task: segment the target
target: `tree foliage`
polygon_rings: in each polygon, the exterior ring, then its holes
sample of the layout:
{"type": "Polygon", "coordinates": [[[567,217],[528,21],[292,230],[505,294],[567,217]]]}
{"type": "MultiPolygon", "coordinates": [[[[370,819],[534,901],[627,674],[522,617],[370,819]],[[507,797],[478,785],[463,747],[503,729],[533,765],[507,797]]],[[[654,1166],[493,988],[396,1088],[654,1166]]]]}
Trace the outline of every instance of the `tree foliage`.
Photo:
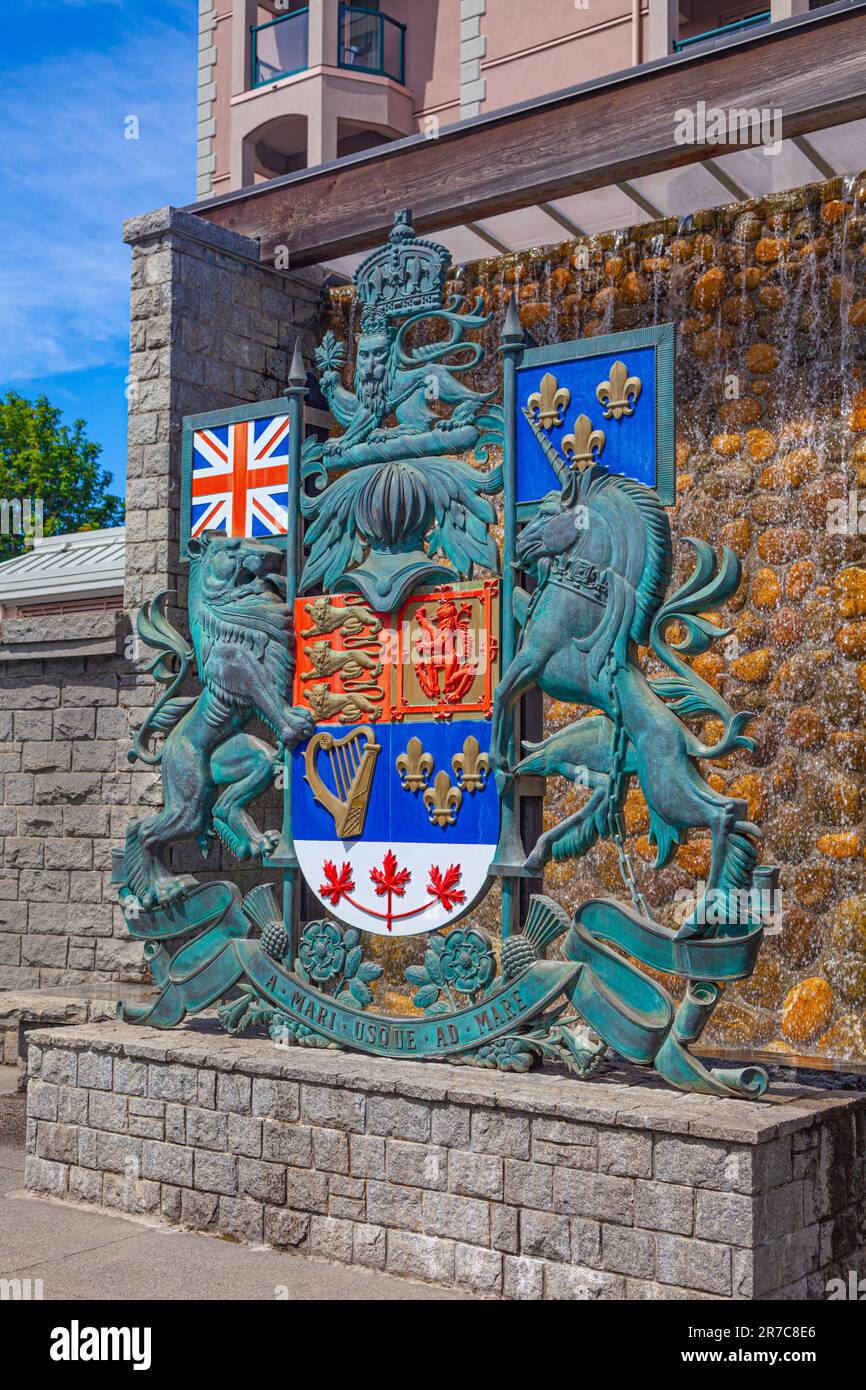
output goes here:
{"type": "MultiPolygon", "coordinates": [[[[49,535],[114,526],[123,522],[124,501],[108,492],[112,476],[98,464],[102,446],[87,439],[85,421],[78,419],[70,426],[62,423],[62,413],[43,393],[31,401],[10,390],[0,402],[0,499],[11,502],[42,499],[44,534],[49,535]]],[[[0,534],[0,560],[7,560],[25,549],[24,535],[0,534]]]]}

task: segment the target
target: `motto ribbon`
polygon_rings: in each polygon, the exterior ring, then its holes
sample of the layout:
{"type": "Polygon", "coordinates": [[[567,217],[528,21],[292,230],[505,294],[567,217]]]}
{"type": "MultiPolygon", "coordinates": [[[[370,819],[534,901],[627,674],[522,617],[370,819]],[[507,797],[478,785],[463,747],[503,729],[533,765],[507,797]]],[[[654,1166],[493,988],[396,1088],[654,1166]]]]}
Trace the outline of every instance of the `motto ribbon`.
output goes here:
{"type": "Polygon", "coordinates": [[[758,1067],[710,1071],[686,1049],[700,1036],[721,994],[719,984],[749,976],[764,934],[759,924],[742,936],[678,941],[672,933],[611,899],[586,902],[578,911],[563,945],[563,957],[583,967],[567,993],[585,1022],[623,1057],[640,1065],[651,1065],[675,1087],[719,1095],[758,1097],[765,1092],[769,1078],[758,1067]],[[646,966],[688,979],[686,994],[678,1005],[669,993],[605,943],[610,941],[646,966]]]}

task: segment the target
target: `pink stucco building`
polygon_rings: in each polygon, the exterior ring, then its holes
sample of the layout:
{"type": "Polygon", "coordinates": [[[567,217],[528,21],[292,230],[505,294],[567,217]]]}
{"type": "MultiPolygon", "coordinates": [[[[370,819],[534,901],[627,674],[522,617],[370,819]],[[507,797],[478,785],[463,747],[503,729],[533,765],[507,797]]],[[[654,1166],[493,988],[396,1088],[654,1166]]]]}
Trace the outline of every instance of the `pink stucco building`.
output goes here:
{"type": "Polygon", "coordinates": [[[769,24],[818,6],[815,0],[743,0],[547,0],[366,0],[362,5],[323,0],[200,0],[198,198],[207,198],[421,132],[434,135],[444,126],[665,57],[681,46],[712,45],[719,30],[732,25],[769,24]]]}

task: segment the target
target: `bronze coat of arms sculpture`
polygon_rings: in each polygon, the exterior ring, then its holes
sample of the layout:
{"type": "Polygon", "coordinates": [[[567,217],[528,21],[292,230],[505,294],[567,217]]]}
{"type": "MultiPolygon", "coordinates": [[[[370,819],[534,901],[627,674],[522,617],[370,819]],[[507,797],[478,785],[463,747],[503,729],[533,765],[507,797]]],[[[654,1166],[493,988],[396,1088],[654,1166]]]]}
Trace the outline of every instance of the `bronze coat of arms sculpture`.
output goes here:
{"type": "Polygon", "coordinates": [[[130,826],[114,875],[131,935],[142,940],[158,997],[121,1010],[127,1020],[168,1028],[211,1006],[232,1034],[261,1024],[281,1043],[441,1060],[521,1072],[546,1059],[590,1076],[610,1049],[687,1090],[746,1097],[763,1094],[767,1077],[758,1067],[711,1071],[691,1052],[726,984],[751,974],[765,927],[760,904],[775,871],[757,863],[760,831],[748,821],[745,803],[710,787],[699,764],[749,746],[747,713],[735,713],[686,661],[726,633],[710,616],[740,582],[738,558],[692,539],[693,573],[671,594],[672,546],[668,516],[654,487],[601,463],[605,449],[627,458],[630,422],[645,418],[662,386],[617,357],[569,430],[570,391],[548,372],[524,401],[517,398],[524,339],[512,300],[501,336],[502,406],[462,380],[484,355],[469,333],[489,323],[479,304],[443,295],[451,258],[442,246],[417,238],[404,211],[384,245],[355,274],[360,320],[351,391],[342,383],[347,350],[329,330],[315,354],[321,388],[341,432],[326,441],[301,437],[305,375],[297,349],[287,389],[288,485],[284,538],[203,529],[189,541],[189,643],[167,619],[165,594],[145,604],[136,622],[162,693],[136,735],[130,756],[161,768],[165,807],[130,826]],[[705,891],[677,932],[653,921],[625,848],[621,814],[633,780],[645,797],[659,868],[692,827],[710,828],[713,859],[705,891]],[[629,902],[600,898],[577,904],[572,917],[545,895],[533,895],[520,922],[518,884],[550,862],[577,859],[601,838],[614,843],[629,902]],[[364,956],[366,934],[426,936],[423,961],[405,969],[415,1012],[396,1018],[371,1009],[381,966],[364,956]],[[519,834],[519,783],[527,775],[568,778],[588,793],[579,810],[543,834],[527,855],[519,834]],[[171,845],[193,840],[205,855],[217,839],[240,861],[259,861],[274,877],[243,895],[231,881],[198,881],[169,867],[171,845]],[[583,712],[575,722],[534,744],[516,745],[518,700],[533,687],[583,712]],[[517,432],[518,422],[556,486],[518,509],[517,432]],[[471,911],[498,877],[502,896],[502,951],[471,920],[471,911]],[[260,829],[248,807],[275,782],[283,794],[282,831],[260,829]],[[721,724],[721,738],[705,747],[686,720],[711,716],[721,724]],[[322,907],[317,920],[299,923],[300,877],[322,907]],[[668,673],[650,680],[638,664],[637,647],[650,648],[668,673]],[[678,1003],[658,980],[661,972],[685,981],[678,1003]],[[495,542],[496,498],[502,499],[502,545],[495,542]],[[255,717],[273,737],[269,742],[246,730],[255,717]],[[195,673],[201,693],[184,689],[195,673]]]}

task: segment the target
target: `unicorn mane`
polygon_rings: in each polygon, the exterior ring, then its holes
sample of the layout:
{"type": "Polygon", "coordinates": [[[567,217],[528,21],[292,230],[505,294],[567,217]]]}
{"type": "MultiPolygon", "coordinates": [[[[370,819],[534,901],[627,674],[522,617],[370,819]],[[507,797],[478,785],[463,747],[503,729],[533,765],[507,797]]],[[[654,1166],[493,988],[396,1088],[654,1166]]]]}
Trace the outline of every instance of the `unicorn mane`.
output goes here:
{"type": "Polygon", "coordinates": [[[670,525],[667,514],[655,491],[626,477],[608,472],[602,465],[595,465],[581,475],[577,500],[591,509],[595,506],[605,511],[612,504],[619,509],[623,503],[636,514],[635,518],[641,525],[645,539],[646,557],[642,573],[635,587],[635,611],[630,630],[630,637],[641,646],[648,642],[651,623],[663,600],[670,582],[672,565],[672,551],[670,525]]]}

